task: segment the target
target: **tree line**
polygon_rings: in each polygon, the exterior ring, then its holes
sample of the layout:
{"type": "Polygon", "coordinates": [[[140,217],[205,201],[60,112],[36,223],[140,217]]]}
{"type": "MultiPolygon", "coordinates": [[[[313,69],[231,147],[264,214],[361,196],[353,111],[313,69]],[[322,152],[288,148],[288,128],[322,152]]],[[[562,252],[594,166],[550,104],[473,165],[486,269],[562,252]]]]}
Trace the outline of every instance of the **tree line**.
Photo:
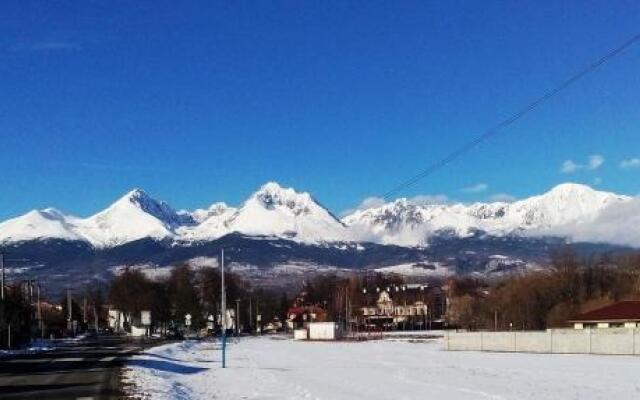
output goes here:
{"type": "Polygon", "coordinates": [[[640,298],[640,254],[636,253],[617,255],[606,254],[580,258],[569,250],[553,255],[549,270],[514,276],[494,282],[467,277],[452,280],[449,284],[449,305],[447,316],[450,326],[473,330],[537,330],[549,328],[567,327],[570,319],[577,314],[622,300],[640,298]]]}
{"type": "MultiPolygon", "coordinates": [[[[207,316],[213,316],[215,321],[220,314],[221,300],[221,277],[218,269],[208,268],[194,269],[185,264],[181,264],[172,269],[167,278],[150,280],[142,271],[130,268],[126,269],[112,281],[109,289],[108,298],[112,307],[122,312],[127,317],[139,317],[141,310],[151,310],[153,325],[165,330],[183,326],[186,314],[191,314],[191,327],[198,330],[207,326],[207,316]]],[[[236,311],[239,307],[241,328],[247,331],[256,329],[258,314],[263,322],[275,319],[284,320],[289,301],[286,294],[270,291],[260,288],[252,288],[248,283],[234,273],[225,273],[225,281],[227,308],[236,311]]],[[[124,321],[125,325],[132,321],[124,321]]]]}

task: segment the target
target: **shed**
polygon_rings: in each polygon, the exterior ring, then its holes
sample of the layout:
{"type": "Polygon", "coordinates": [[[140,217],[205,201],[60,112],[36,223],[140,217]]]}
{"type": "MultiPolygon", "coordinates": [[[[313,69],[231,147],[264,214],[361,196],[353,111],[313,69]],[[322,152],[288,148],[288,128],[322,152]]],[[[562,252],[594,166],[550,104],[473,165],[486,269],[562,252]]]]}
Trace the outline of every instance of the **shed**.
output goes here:
{"type": "Polygon", "coordinates": [[[309,340],[336,340],[340,335],[339,325],[334,322],[315,322],[308,324],[309,334],[309,340]]]}

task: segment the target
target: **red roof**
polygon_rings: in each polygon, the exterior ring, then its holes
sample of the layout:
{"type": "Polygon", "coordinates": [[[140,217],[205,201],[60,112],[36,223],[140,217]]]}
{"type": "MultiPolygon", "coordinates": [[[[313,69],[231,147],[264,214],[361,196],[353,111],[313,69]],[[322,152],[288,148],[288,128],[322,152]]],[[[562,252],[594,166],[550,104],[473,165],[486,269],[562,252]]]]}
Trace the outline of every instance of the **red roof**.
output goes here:
{"type": "Polygon", "coordinates": [[[571,319],[571,321],[581,322],[582,321],[619,321],[623,320],[627,321],[636,320],[640,320],[640,301],[622,301],[578,315],[571,319]]]}

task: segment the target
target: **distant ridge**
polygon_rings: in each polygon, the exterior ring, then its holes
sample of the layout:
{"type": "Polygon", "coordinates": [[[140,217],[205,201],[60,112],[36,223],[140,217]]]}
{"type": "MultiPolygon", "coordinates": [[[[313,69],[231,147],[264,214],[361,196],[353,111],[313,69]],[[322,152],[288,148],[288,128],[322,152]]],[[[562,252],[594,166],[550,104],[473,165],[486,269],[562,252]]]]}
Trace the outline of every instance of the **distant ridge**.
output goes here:
{"type": "MultiPolygon", "coordinates": [[[[480,231],[493,236],[517,235],[532,236],[560,236],[588,241],[592,223],[601,223],[613,207],[624,205],[632,215],[640,218],[640,207],[638,214],[632,206],[637,200],[631,197],[597,190],[585,185],[569,183],[559,185],[544,194],[509,203],[504,202],[461,204],[419,204],[402,198],[381,206],[356,211],[339,220],[308,193],[285,188],[274,182],[268,182],[251,195],[240,207],[231,207],[223,203],[214,203],[210,208],[192,211],[176,211],[165,202],[156,200],[141,189],[134,189],[103,210],[87,218],[81,218],[65,214],[53,208],[31,211],[21,216],[0,223],[0,244],[50,239],[86,242],[95,248],[110,248],[145,238],[183,242],[202,242],[215,240],[230,233],[238,233],[250,236],[268,236],[312,244],[331,242],[372,242],[410,247],[427,245],[431,237],[445,232],[459,238],[467,237],[480,231]]],[[[630,232],[620,244],[640,245],[636,232],[630,232]]],[[[612,234],[610,239],[599,241],[616,243],[618,235],[612,234]]]]}

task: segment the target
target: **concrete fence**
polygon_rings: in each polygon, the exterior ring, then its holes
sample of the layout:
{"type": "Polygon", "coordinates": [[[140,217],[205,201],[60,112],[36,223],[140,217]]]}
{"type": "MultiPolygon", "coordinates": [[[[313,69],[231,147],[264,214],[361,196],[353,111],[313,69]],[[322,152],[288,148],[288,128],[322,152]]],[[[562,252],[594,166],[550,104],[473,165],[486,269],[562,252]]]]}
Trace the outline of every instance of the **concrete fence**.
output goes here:
{"type": "Polygon", "coordinates": [[[445,336],[445,342],[446,350],[455,351],[521,352],[532,353],[575,354],[640,355],[640,329],[626,328],[620,329],[588,329],[582,330],[556,329],[544,331],[481,332],[460,332],[446,331],[445,336]]]}

